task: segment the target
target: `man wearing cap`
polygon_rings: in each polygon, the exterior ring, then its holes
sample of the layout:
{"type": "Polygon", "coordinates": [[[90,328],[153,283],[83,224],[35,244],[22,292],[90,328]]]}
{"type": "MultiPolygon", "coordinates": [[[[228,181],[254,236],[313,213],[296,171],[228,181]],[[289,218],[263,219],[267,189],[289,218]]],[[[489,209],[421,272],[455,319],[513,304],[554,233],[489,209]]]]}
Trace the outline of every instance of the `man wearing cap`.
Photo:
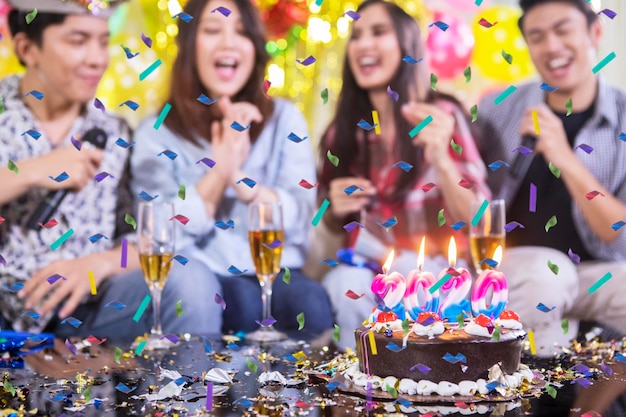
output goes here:
{"type": "MultiPolygon", "coordinates": [[[[148,310],[137,323],[132,319],[148,291],[139,267],[138,256],[132,244],[127,244],[127,253],[122,257],[122,238],[133,239],[124,215],[132,213],[132,199],[128,190],[128,149],[115,143],[119,137],[130,143],[130,130],[124,121],[107,113],[93,104],[96,90],[109,62],[108,47],[109,36],[108,17],[121,1],[93,0],[8,0],[13,7],[8,17],[16,54],[26,69],[23,76],[10,76],[0,81],[0,95],[4,108],[0,118],[0,258],[0,327],[24,331],[50,331],[60,337],[93,335],[127,341],[149,330],[151,318],[148,310]],[[39,215],[48,200],[62,196],[60,204],[52,209],[49,218],[39,215]],[[106,143],[90,146],[97,131],[106,136],[106,143]]],[[[178,276],[164,289],[162,319],[164,332],[208,333],[221,327],[221,322],[200,314],[204,305],[215,297],[215,289],[205,292],[194,286],[194,291],[187,291],[193,284],[191,280],[204,272],[202,264],[190,262],[182,273],[175,273],[181,265],[174,266],[172,274],[178,276]],[[193,316],[193,320],[176,319],[175,304],[182,299],[186,313],[193,316]]]]}

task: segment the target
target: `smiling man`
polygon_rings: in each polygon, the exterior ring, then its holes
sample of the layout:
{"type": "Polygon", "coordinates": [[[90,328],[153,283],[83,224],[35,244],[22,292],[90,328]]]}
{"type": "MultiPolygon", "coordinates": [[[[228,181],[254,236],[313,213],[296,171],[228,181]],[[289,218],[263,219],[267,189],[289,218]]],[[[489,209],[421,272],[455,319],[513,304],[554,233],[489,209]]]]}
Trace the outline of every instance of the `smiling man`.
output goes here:
{"type": "Polygon", "coordinates": [[[503,103],[495,105],[495,95],[487,96],[480,105],[481,151],[487,165],[500,159],[512,165],[491,173],[489,180],[493,193],[506,199],[508,221],[515,221],[523,225],[507,234],[507,249],[502,265],[510,286],[509,305],[519,313],[527,328],[534,330],[539,355],[548,356],[559,351],[558,347],[576,336],[579,320],[595,320],[626,333],[626,299],[620,294],[626,284],[626,235],[615,225],[626,218],[626,147],[617,138],[626,128],[626,93],[610,86],[593,69],[600,60],[596,52],[603,30],[601,21],[585,0],[521,0],[522,15],[518,22],[542,82],[523,85],[503,103]],[[603,278],[603,286],[594,285],[603,278]],[[548,309],[536,308],[543,303],[548,309]]]}

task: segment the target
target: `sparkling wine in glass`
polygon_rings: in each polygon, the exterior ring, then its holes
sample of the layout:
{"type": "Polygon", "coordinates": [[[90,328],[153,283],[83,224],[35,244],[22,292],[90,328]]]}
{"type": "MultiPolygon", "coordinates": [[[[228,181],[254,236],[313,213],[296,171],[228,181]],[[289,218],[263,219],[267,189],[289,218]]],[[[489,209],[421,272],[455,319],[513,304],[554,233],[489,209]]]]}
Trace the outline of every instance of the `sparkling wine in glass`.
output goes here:
{"type": "Polygon", "coordinates": [[[287,335],[276,330],[273,326],[273,319],[271,315],[271,302],[273,282],[280,270],[280,262],[283,250],[284,237],[282,207],[280,203],[259,202],[249,205],[249,242],[251,254],[262,291],[263,316],[260,328],[246,336],[247,340],[255,342],[271,342],[285,340],[287,335]]]}
{"type": "Polygon", "coordinates": [[[494,258],[495,251],[499,245],[504,251],[505,245],[505,226],[506,222],[505,201],[498,198],[498,200],[489,201],[485,207],[485,201],[474,201],[471,206],[470,243],[470,250],[475,269],[479,273],[485,269],[494,269],[485,260],[494,258]]]}
{"type": "Polygon", "coordinates": [[[169,273],[175,245],[175,234],[174,223],[171,219],[174,215],[174,203],[143,202],[139,202],[137,231],[138,239],[138,248],[142,270],[151,293],[153,310],[153,323],[150,335],[146,342],[145,349],[166,349],[172,344],[163,338],[161,323],[160,307],[162,290],[166,283],[169,273]]]}

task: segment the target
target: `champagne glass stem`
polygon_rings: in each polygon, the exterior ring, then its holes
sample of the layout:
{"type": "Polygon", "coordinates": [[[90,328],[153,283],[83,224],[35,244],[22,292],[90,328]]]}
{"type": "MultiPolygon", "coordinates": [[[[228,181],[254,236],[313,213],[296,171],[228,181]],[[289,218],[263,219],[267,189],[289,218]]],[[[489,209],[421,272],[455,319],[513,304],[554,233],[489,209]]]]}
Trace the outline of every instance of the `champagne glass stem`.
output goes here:
{"type": "Polygon", "coordinates": [[[262,294],[263,318],[264,322],[271,317],[271,309],[272,287],[272,281],[271,277],[267,276],[263,276],[260,282],[262,289],[262,294]]]}
{"type": "Polygon", "coordinates": [[[161,303],[161,299],[162,291],[158,284],[154,284],[152,290],[152,295],[153,317],[153,325],[151,330],[151,334],[161,336],[162,334],[160,309],[161,303]]]}

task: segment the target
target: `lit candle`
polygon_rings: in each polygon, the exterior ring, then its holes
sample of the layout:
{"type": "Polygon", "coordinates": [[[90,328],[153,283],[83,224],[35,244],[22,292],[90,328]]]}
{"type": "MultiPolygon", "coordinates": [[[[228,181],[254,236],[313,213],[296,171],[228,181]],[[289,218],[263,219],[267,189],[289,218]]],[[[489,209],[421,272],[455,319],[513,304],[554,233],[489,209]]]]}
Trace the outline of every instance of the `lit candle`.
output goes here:
{"type": "Polygon", "coordinates": [[[457,251],[456,245],[454,237],[451,237],[448,252],[449,268],[442,271],[439,276],[439,280],[443,280],[446,275],[452,276],[440,286],[444,295],[439,311],[440,316],[447,319],[452,322],[457,322],[458,315],[470,311],[470,306],[467,297],[470,291],[472,284],[472,279],[468,270],[464,268],[455,268],[456,263],[457,251]]]}
{"type": "MultiPolygon", "coordinates": [[[[504,309],[508,300],[508,287],[505,275],[494,269],[492,270],[485,270],[478,276],[471,294],[471,305],[473,313],[476,316],[482,313],[493,319],[498,318],[504,309]],[[492,295],[489,305],[487,305],[487,297],[490,286],[492,290],[492,295]]],[[[498,246],[495,251],[492,259],[499,265],[502,258],[502,247],[498,246]]]]}
{"type": "Polygon", "coordinates": [[[408,313],[413,320],[416,320],[420,313],[427,312],[438,312],[440,303],[439,290],[435,290],[432,294],[427,290],[436,282],[434,275],[430,272],[423,272],[425,237],[423,237],[420,246],[417,261],[418,270],[411,270],[406,277],[406,291],[404,297],[404,304],[408,313]],[[420,295],[423,302],[420,302],[420,295]]]}
{"type": "Polygon", "coordinates": [[[376,275],[371,284],[371,289],[373,293],[381,298],[384,304],[381,309],[383,311],[392,311],[397,315],[400,320],[404,320],[405,316],[404,307],[402,303],[406,289],[406,283],[403,275],[397,272],[388,273],[394,257],[394,251],[392,250],[383,266],[383,273],[376,275]]]}

